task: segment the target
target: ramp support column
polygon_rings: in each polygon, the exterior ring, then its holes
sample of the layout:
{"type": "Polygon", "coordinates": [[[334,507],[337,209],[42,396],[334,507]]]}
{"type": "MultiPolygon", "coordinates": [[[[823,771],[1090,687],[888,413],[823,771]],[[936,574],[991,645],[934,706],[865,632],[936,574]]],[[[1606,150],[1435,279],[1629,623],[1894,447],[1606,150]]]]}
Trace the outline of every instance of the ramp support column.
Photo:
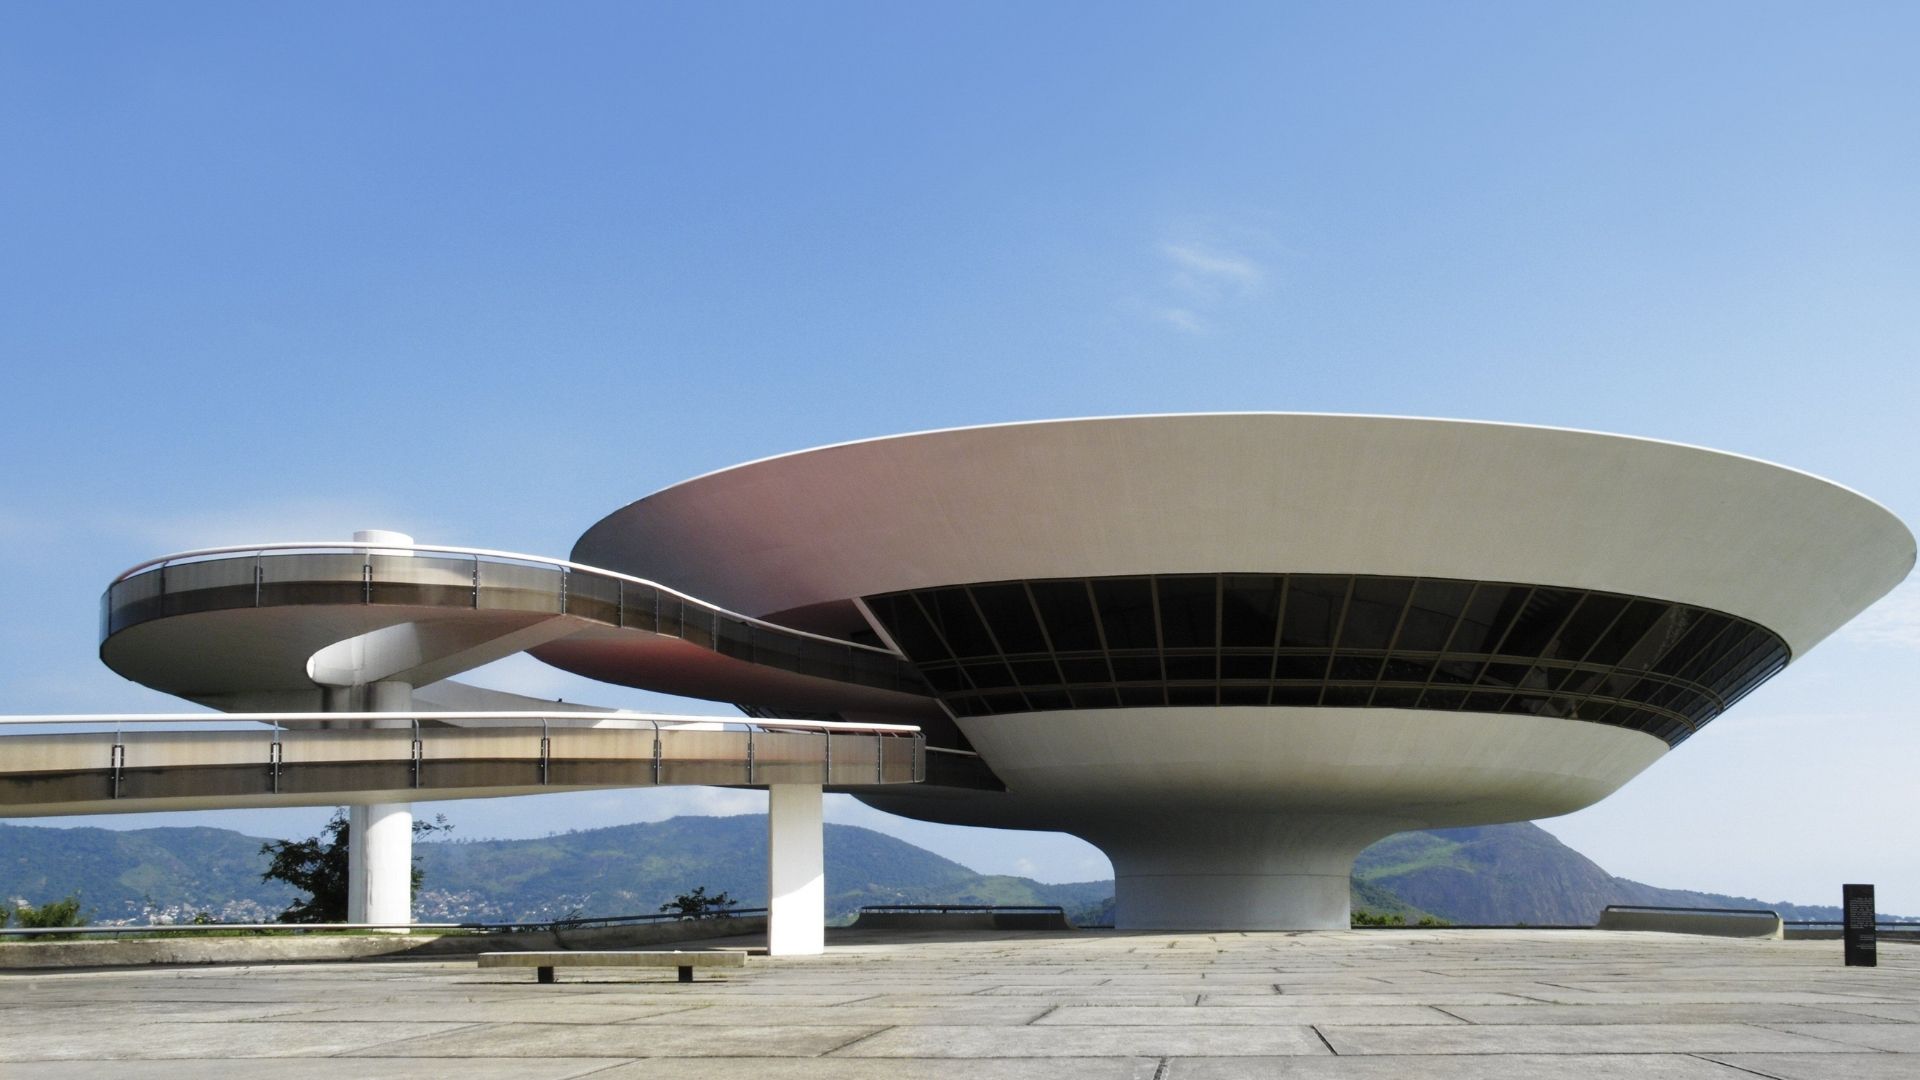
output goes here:
{"type": "MultiPolygon", "coordinates": [[[[349,816],[349,921],[382,924],[403,924],[412,922],[412,815],[410,803],[376,803],[351,806],[349,816]]],[[[387,680],[367,685],[367,711],[406,712],[412,710],[411,685],[387,680]]]]}
{"type": "Polygon", "coordinates": [[[770,955],[815,955],[824,952],[824,882],[823,787],[816,784],[774,784],[769,787],[768,943],[770,955]]]}

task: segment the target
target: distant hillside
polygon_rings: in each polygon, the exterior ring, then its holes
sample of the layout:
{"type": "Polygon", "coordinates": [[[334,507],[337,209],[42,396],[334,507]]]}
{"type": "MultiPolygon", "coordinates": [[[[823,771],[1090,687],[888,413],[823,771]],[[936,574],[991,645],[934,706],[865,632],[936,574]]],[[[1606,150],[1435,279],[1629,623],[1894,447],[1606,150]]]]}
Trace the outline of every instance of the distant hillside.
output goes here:
{"type": "MultiPolygon", "coordinates": [[[[556,918],[575,910],[591,914],[648,913],[695,885],[726,892],[745,906],[764,906],[767,845],[765,818],[757,814],[721,818],[693,817],[572,832],[541,839],[421,844],[420,850],[425,879],[420,904],[423,919],[438,912],[485,920],[556,918]]],[[[824,837],[828,916],[848,917],[864,904],[903,903],[1059,904],[1073,911],[1095,905],[1112,893],[1110,882],[1050,885],[1019,877],[980,874],[903,841],[864,828],[829,824],[824,837]]]]}
{"type": "MultiPolygon", "coordinates": [[[[729,894],[744,906],[764,906],[767,854],[765,817],[748,815],[727,818],[687,817],[520,840],[427,842],[415,846],[425,877],[415,910],[421,920],[545,920],[572,914],[609,915],[649,913],[694,885],[729,894]]],[[[292,889],[258,880],[267,863],[259,838],[211,828],[118,830],[0,825],[0,900],[39,903],[77,892],[93,921],[144,921],[155,916],[183,919],[205,909],[225,921],[269,920],[295,897],[292,889]]],[[[1058,904],[1075,913],[1095,907],[1112,895],[1111,882],[1048,885],[1017,876],[983,875],[912,845],[866,828],[829,824],[824,835],[829,917],[847,918],[863,904],[937,902],[997,904],[1058,904]]]]}
{"type": "Polygon", "coordinates": [[[182,918],[205,909],[224,921],[253,921],[283,910],[298,894],[290,886],[258,880],[268,861],[259,852],[263,840],[216,828],[160,828],[124,831],[95,828],[46,828],[0,824],[0,902],[38,904],[78,892],[84,909],[96,921],[141,919],[149,912],[182,918]]]}
{"type": "MultiPolygon", "coordinates": [[[[421,843],[415,849],[425,876],[416,911],[425,920],[536,921],[566,916],[648,913],[695,885],[729,893],[745,907],[765,904],[766,830],[763,816],[693,817],[572,832],[536,839],[421,843]]],[[[1591,924],[1606,903],[1772,907],[1788,918],[1838,918],[1838,910],[1658,888],[1614,877],[1531,823],[1398,834],[1368,848],[1356,863],[1353,907],[1415,920],[1427,912],[1457,923],[1591,924]]],[[[157,916],[183,919],[205,909],[224,921],[268,920],[294,898],[286,886],[260,882],[262,839],[210,827],[125,830],[0,826],[0,898],[39,903],[77,892],[94,921],[143,921],[157,916]]],[[[984,875],[895,838],[864,828],[828,824],[824,838],[829,917],[845,919],[864,903],[1061,904],[1082,923],[1111,922],[1111,881],[1050,885],[1020,877],[984,875]]]]}
{"type": "Polygon", "coordinates": [[[1659,888],[1614,876],[1530,822],[1399,834],[1372,845],[1356,860],[1355,881],[1382,886],[1406,901],[1458,924],[1591,925],[1608,903],[1686,907],[1760,907],[1778,911],[1786,919],[1838,919],[1838,906],[1811,906],[1692,891],[1659,888]]]}

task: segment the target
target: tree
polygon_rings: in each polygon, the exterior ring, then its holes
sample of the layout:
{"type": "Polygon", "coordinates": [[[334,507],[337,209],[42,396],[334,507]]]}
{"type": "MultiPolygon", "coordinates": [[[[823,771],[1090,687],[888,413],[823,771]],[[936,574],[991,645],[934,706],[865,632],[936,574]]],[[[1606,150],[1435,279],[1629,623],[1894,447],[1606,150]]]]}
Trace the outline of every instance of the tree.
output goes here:
{"type": "MultiPolygon", "coordinates": [[[[275,918],[282,923],[334,923],[348,921],[350,824],[345,809],[338,807],[320,834],[301,840],[263,842],[260,851],[272,857],[268,867],[261,875],[261,881],[283,881],[306,894],[304,899],[297,900],[275,918]]],[[[443,814],[431,822],[417,819],[411,824],[414,839],[453,831],[443,814]]],[[[416,892],[425,875],[417,864],[411,869],[411,886],[416,892]]]]}
{"type": "Polygon", "coordinates": [[[709,897],[706,893],[705,886],[698,886],[688,893],[679,894],[671,901],[660,906],[660,912],[676,914],[680,919],[694,919],[723,916],[738,903],[724,892],[709,897]]]}
{"type": "Polygon", "coordinates": [[[60,900],[50,901],[36,907],[21,903],[13,913],[22,928],[52,928],[85,926],[88,922],[80,913],[80,900],[76,893],[60,900]]]}

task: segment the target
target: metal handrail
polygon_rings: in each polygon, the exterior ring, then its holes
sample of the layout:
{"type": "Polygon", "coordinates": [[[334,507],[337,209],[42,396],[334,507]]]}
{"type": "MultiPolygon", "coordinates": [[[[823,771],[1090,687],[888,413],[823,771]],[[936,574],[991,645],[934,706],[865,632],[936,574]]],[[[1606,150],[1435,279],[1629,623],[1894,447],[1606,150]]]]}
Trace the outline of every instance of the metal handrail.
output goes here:
{"type": "Polygon", "coordinates": [[[1775,910],[1763,908],[1718,908],[1644,905],[1619,905],[1609,904],[1603,910],[1622,911],[1639,911],[1708,914],[1717,914],[1780,917],[1775,910]]]}
{"type": "Polygon", "coordinates": [[[652,726],[657,730],[683,730],[695,724],[725,730],[744,730],[768,733],[828,731],[910,736],[922,732],[918,725],[806,720],[744,721],[729,718],[631,712],[517,711],[446,712],[440,711],[370,712],[57,714],[0,716],[0,726],[114,725],[240,723],[281,725],[290,722],[374,723],[378,722],[452,720],[475,722],[474,726],[514,727],[547,724],[557,727],[595,727],[612,720],[652,726]]]}
{"type": "Polygon", "coordinates": [[[690,918],[717,918],[765,915],[767,908],[728,908],[702,916],[692,917],[673,913],[557,919],[549,921],[396,923],[190,923],[106,925],[42,928],[10,927],[0,928],[0,937],[49,935],[70,936],[122,936],[136,934],[185,934],[233,931],[271,932],[275,931],[308,932],[312,931],[465,930],[486,933],[507,933],[532,930],[558,931],[622,925],[685,921],[690,918]]]}
{"type": "Polygon", "coordinates": [[[193,549],[162,556],[136,564],[112,579],[109,588],[151,568],[162,568],[173,563],[222,555],[259,554],[271,551],[292,552],[356,551],[371,555],[389,551],[430,552],[516,562],[593,574],[651,587],[706,610],[773,631],[873,653],[895,659],[903,659],[902,654],[892,650],[805,631],[734,612],[657,582],[624,573],[550,557],[469,547],[378,542],[354,542],[333,540],[278,542],[193,549]]]}
{"type": "Polygon", "coordinates": [[[1042,913],[1054,913],[1065,914],[1064,906],[1057,905],[989,905],[967,904],[882,904],[878,905],[864,905],[858,909],[860,913],[1042,913]]]}

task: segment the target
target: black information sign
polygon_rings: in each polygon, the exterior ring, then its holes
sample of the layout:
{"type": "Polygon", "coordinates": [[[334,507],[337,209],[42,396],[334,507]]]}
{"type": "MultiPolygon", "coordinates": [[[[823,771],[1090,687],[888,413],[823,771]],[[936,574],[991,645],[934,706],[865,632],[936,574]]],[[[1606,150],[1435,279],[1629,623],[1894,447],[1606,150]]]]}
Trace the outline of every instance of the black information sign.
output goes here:
{"type": "Polygon", "coordinates": [[[1846,966],[1876,966],[1875,897],[1873,884],[1844,884],[1843,889],[1843,935],[1846,966]]]}

